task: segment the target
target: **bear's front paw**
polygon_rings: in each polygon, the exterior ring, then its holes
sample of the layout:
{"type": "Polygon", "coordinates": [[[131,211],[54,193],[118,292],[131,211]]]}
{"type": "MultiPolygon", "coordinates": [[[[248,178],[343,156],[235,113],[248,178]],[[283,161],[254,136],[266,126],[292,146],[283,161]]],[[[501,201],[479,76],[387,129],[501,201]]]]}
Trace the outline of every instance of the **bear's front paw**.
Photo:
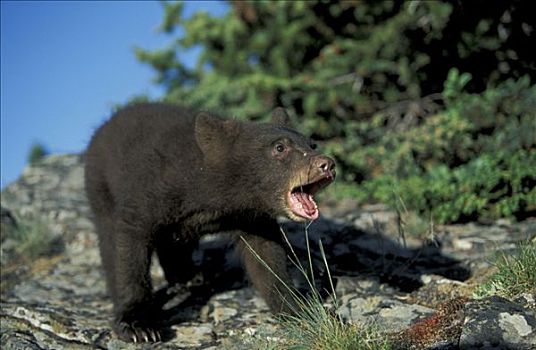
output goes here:
{"type": "Polygon", "coordinates": [[[125,341],[137,343],[140,342],[160,342],[162,338],[160,330],[155,328],[140,324],[136,321],[129,322],[125,321],[116,321],[114,324],[114,330],[117,335],[121,339],[125,341]]]}

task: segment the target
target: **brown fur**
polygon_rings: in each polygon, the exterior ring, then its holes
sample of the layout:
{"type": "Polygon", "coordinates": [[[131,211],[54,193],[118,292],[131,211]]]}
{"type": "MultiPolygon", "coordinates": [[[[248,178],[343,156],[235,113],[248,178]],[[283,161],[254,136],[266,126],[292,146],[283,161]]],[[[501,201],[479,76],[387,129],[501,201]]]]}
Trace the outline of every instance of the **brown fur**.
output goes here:
{"type": "MultiPolygon", "coordinates": [[[[140,104],[123,109],[96,131],[87,150],[86,161],[86,190],[93,213],[108,287],[114,303],[114,330],[123,339],[131,341],[158,341],[160,337],[157,322],[160,310],[155,307],[149,270],[152,252],[156,252],[169,284],[184,283],[192,277],[191,253],[197,241],[203,234],[226,231],[239,231],[241,235],[283,280],[288,281],[286,257],[276,216],[285,214],[296,220],[300,219],[291,213],[286,202],[286,195],[293,187],[307,183],[327,170],[334,177],[333,161],[312,149],[310,140],[286,126],[286,114],[282,109],[275,110],[272,124],[240,122],[165,104],[140,104]],[[284,152],[276,151],[274,144],[285,144],[284,152]]],[[[271,273],[239,242],[245,267],[253,283],[274,312],[286,310],[285,290],[271,273]]]]}

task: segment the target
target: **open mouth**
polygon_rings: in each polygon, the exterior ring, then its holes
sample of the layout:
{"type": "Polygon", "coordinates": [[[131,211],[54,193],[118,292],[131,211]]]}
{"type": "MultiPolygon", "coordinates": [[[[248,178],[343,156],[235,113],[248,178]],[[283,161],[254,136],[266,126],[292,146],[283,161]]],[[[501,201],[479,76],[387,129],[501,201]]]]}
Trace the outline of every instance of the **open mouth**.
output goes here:
{"type": "Polygon", "coordinates": [[[294,187],[287,195],[287,202],[292,213],[300,218],[308,220],[314,220],[318,218],[319,214],[318,207],[313,197],[315,193],[316,193],[331,183],[334,179],[334,175],[330,172],[318,180],[305,184],[294,187]]]}

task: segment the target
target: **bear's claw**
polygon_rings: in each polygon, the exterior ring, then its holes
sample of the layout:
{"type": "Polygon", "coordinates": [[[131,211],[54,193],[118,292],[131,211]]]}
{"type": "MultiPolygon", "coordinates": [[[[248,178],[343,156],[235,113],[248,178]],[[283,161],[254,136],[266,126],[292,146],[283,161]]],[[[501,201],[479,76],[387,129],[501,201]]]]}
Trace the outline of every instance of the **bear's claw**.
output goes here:
{"type": "Polygon", "coordinates": [[[136,343],[141,342],[161,342],[161,335],[159,330],[149,327],[137,325],[123,321],[117,323],[114,329],[119,338],[123,340],[136,343]]]}

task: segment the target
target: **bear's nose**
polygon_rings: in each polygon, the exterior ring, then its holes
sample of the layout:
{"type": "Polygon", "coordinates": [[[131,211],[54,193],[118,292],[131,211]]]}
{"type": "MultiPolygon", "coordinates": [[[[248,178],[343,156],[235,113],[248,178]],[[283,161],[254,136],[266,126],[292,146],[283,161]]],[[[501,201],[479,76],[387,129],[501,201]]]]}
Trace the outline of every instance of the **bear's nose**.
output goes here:
{"type": "Polygon", "coordinates": [[[319,168],[320,168],[321,172],[323,173],[327,173],[328,176],[333,174],[335,167],[335,162],[330,158],[323,156],[319,156],[315,161],[315,166],[319,168]]]}

